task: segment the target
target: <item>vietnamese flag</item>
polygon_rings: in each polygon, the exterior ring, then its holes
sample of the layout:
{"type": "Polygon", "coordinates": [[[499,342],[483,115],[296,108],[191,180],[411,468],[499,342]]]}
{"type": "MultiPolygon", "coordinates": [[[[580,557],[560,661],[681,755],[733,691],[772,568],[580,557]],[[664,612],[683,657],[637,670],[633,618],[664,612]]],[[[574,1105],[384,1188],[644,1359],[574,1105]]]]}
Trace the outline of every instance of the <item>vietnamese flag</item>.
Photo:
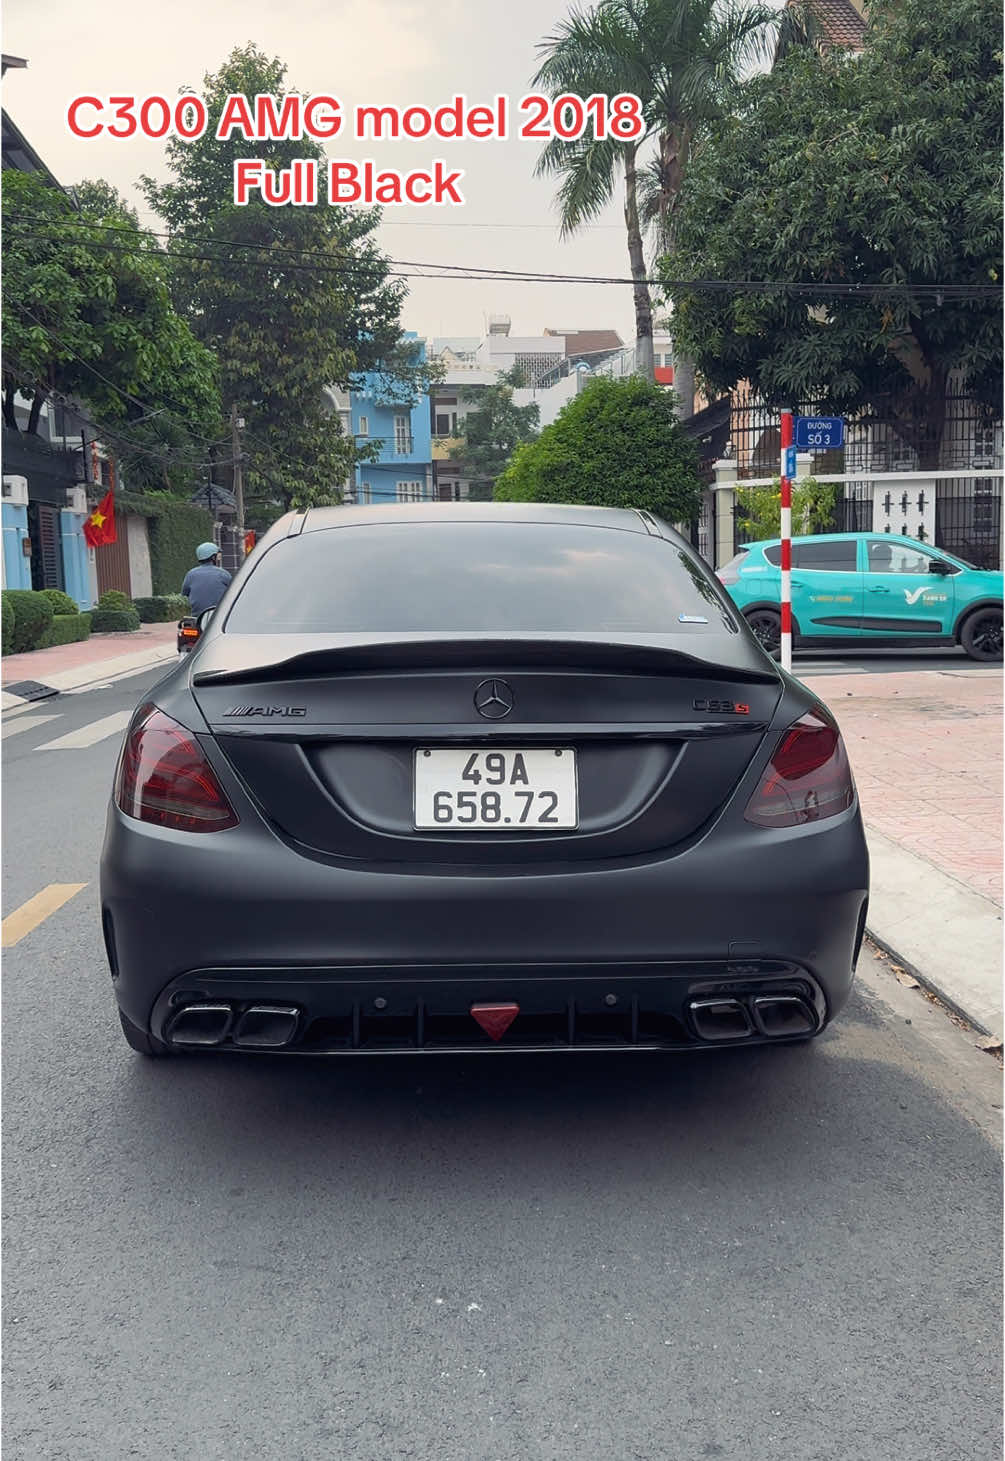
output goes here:
{"type": "Polygon", "coordinates": [[[96,509],[90,514],[83,527],[83,533],[88,546],[94,548],[117,541],[114,506],[114,489],[110,489],[96,509]]]}

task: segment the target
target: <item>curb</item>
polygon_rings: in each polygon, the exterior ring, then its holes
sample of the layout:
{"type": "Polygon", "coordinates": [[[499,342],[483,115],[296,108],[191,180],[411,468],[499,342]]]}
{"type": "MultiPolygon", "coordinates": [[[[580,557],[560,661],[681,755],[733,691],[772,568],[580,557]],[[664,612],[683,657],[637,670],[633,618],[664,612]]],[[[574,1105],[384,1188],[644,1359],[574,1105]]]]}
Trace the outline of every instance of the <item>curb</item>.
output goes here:
{"type": "Polygon", "coordinates": [[[77,693],[140,673],[159,664],[165,664],[178,658],[175,644],[170,644],[136,654],[116,657],[106,661],[102,669],[95,663],[72,670],[60,671],[49,676],[47,682],[21,681],[4,686],[0,695],[0,708],[8,713],[26,709],[64,693],[77,693]]]}
{"type": "Polygon", "coordinates": [[[966,1010],[963,1006],[944,985],[925,973],[885,940],[867,923],[865,931],[866,937],[931,994],[937,998],[952,1013],[964,1021],[980,1035],[990,1038],[995,1037],[994,1032],[984,1023],[966,1010]]]}
{"type": "Polygon", "coordinates": [[[971,890],[946,872],[866,826],[871,868],[870,906],[866,930],[869,938],[946,1006],[984,1036],[1001,1039],[1003,1027],[1002,996],[1002,909],[988,898],[971,890]]]}

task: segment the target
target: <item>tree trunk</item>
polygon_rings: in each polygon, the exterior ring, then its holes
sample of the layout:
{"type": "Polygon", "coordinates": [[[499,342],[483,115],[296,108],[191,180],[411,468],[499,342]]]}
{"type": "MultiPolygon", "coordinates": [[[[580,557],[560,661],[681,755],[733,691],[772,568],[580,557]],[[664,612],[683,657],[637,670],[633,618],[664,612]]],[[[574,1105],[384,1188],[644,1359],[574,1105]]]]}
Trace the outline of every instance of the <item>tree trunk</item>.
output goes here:
{"type": "Polygon", "coordinates": [[[642,237],[639,220],[637,194],[636,149],[625,147],[625,197],[624,214],[628,240],[628,247],[633,288],[636,325],[636,346],[635,373],[653,381],[655,372],[653,346],[652,300],[648,284],[642,237]]]}
{"type": "Polygon", "coordinates": [[[677,353],[675,348],[674,359],[674,389],[679,399],[678,416],[680,420],[685,420],[694,415],[695,377],[695,365],[693,361],[677,353]]]}
{"type": "Polygon", "coordinates": [[[46,393],[36,389],[33,399],[26,428],[28,434],[37,435],[41,409],[46,399],[46,393]]]}
{"type": "Polygon", "coordinates": [[[3,419],[5,424],[12,429],[18,430],[15,406],[16,387],[9,381],[4,387],[3,400],[3,419]]]}
{"type": "MultiPolygon", "coordinates": [[[[660,235],[665,249],[670,247],[672,230],[671,219],[684,179],[686,165],[691,143],[691,133],[686,125],[668,127],[659,138],[660,158],[659,162],[661,191],[659,214],[660,235]]],[[[675,340],[674,357],[674,388],[679,400],[678,419],[685,420],[694,415],[695,377],[695,363],[678,351],[675,340]]]]}

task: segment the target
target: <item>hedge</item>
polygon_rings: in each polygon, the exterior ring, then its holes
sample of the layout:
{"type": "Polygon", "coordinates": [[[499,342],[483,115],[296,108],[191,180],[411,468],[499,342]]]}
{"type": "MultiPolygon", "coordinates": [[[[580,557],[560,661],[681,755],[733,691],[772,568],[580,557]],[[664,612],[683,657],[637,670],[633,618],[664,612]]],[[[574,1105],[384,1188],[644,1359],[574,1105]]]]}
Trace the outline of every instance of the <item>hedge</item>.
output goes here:
{"type": "Polygon", "coordinates": [[[175,594],[135,599],[134,605],[142,623],[176,622],[191,612],[188,599],[183,596],[175,594]]]}
{"type": "Polygon", "coordinates": [[[121,591],[115,590],[109,590],[102,594],[98,601],[98,608],[102,610],[117,611],[121,612],[134,610],[133,602],[128,595],[121,591]]]}
{"type": "Polygon", "coordinates": [[[54,610],[44,593],[28,590],[10,589],[3,592],[4,600],[10,603],[14,613],[13,653],[27,652],[37,647],[42,636],[52,623],[54,610]]]}
{"type": "Polygon", "coordinates": [[[13,607],[4,593],[0,602],[0,612],[2,612],[2,654],[6,655],[13,652],[14,630],[15,621],[13,607]]]}
{"type": "Polygon", "coordinates": [[[195,548],[200,542],[213,540],[213,517],[207,510],[179,501],[166,500],[157,503],[156,514],[148,522],[153,589],[156,596],[177,595],[186,574],[195,563],[195,548]]]}
{"type": "Polygon", "coordinates": [[[135,609],[121,610],[99,608],[90,614],[92,633],[109,633],[132,632],[140,629],[140,619],[135,609]]]}
{"type": "Polygon", "coordinates": [[[47,648],[86,640],[91,632],[91,613],[77,613],[71,614],[56,614],[50,627],[44,633],[39,643],[38,648],[47,648]]]}
{"type": "Polygon", "coordinates": [[[48,600],[52,607],[54,615],[59,616],[77,615],[80,611],[77,602],[64,592],[57,589],[46,589],[39,592],[48,600]]]}

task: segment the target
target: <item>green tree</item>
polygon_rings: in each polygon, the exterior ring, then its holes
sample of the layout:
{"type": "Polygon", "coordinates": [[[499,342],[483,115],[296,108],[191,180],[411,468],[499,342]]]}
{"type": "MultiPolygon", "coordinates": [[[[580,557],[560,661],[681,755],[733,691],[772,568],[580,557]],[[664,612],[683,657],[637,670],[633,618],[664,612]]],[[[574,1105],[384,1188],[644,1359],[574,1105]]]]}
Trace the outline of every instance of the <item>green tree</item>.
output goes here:
{"type": "Polygon", "coordinates": [[[277,502],[282,506],[336,503],[356,461],[370,457],[373,448],[358,450],[344,434],[324,390],[331,386],[347,387],[363,371],[386,372],[390,394],[415,400],[434,372],[414,363],[401,345],[400,313],[407,286],[389,279],[389,266],[372,237],[379,212],[328,206],[322,146],[310,140],[247,143],[236,131],[227,142],[214,137],[227,95],[287,94],[285,63],[250,45],[235,49],[217,72],[205,76],[202,90],[210,120],[203,137],[192,143],[170,139],[165,150],[173,181],[162,184],[143,178],[144,195],[169,228],[176,303],[219,362],[225,412],[235,405],[247,422],[245,493],[251,510],[277,502]],[[258,157],[277,170],[302,157],[319,162],[319,204],[314,207],[270,207],[254,195],[246,207],[233,203],[233,163],[239,157],[258,157]]]}
{"type": "Polygon", "coordinates": [[[536,440],[518,446],[510,465],[497,482],[494,495],[497,500],[574,503],[643,509],[659,514],[672,523],[691,521],[697,512],[701,488],[696,447],[677,419],[674,395],[637,375],[616,380],[598,376],[565,406],[554,423],[544,429],[536,440]]]}
{"type": "Polygon", "coordinates": [[[494,385],[476,388],[477,406],[465,416],[459,444],[451,449],[450,458],[464,463],[471,480],[470,500],[491,500],[494,484],[506,468],[517,446],[536,437],[540,413],[539,405],[534,401],[522,406],[515,404],[514,391],[525,383],[518,366],[507,372],[500,372],[494,385]]]}
{"type": "MultiPolygon", "coordinates": [[[[736,512],[738,524],[752,542],[779,536],[781,521],[781,497],[780,480],[776,478],[771,487],[736,487],[736,512]]],[[[794,532],[811,534],[831,531],[838,497],[838,484],[822,483],[813,478],[807,478],[792,485],[792,519],[794,532]]]]}
{"type": "Polygon", "coordinates": [[[958,370],[965,389],[984,402],[1001,402],[1001,298],[966,294],[968,286],[991,286],[1001,278],[1001,5],[984,1],[875,0],[864,53],[857,58],[793,49],[769,75],[753,82],[742,110],[719,126],[711,143],[697,156],[683,190],[675,243],[663,266],[665,277],[800,281],[820,289],[718,292],[671,290],[679,336],[713,392],[748,379],[767,401],[849,412],[886,398],[925,467],[938,465],[949,374],[958,370]]]}
{"type": "Polygon", "coordinates": [[[534,82],[554,97],[564,93],[636,94],[643,103],[644,131],[636,141],[595,140],[590,129],[575,141],[552,140],[542,152],[536,171],[561,178],[558,197],[563,235],[571,234],[597,216],[610,201],[619,175],[624,174],[624,213],[635,306],[637,369],[653,378],[652,305],[643,241],[644,223],[652,223],[659,238],[668,237],[677,199],[692,156],[734,92],[745,67],[762,55],[779,22],[775,9],[752,0],[600,0],[591,11],[575,10],[540,47],[543,59],[534,82]]]}
{"type": "Polygon", "coordinates": [[[171,474],[191,480],[191,464],[206,453],[206,440],[220,436],[220,406],[214,360],[173,308],[167,281],[168,264],[152,237],[138,232],[118,214],[107,218],[74,209],[66,195],[32,175],[10,170],[4,178],[5,255],[3,277],[3,361],[5,425],[17,429],[13,398],[19,391],[33,400],[26,431],[37,432],[41,408],[50,395],[84,402],[122,461],[136,467],[135,486],[149,475],[161,486],[177,485],[171,474]]]}
{"type": "Polygon", "coordinates": [[[139,232],[140,226],[138,213],[110,183],[100,180],[82,180],[69,190],[83,216],[100,220],[117,219],[139,232]]]}

